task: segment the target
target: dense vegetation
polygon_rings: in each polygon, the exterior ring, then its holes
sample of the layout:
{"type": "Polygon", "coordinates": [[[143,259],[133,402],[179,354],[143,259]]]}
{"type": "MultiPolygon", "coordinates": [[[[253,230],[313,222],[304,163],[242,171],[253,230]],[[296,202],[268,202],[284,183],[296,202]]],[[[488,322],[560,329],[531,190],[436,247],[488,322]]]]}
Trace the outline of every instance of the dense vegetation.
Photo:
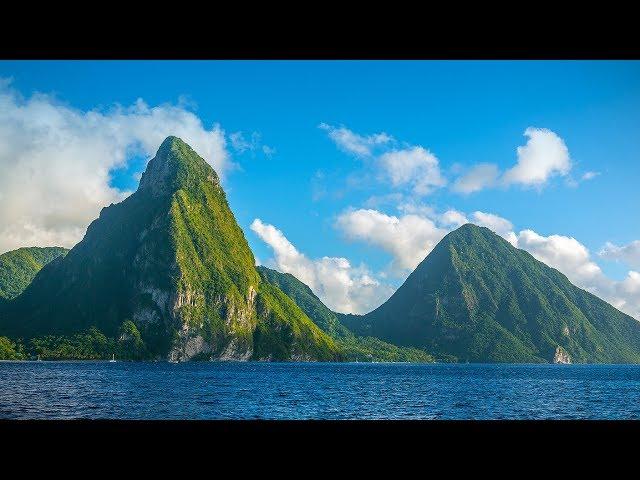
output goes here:
{"type": "Polygon", "coordinates": [[[19,342],[15,342],[10,339],[6,337],[0,337],[0,360],[22,360],[26,358],[22,344],[19,342]]]}
{"type": "Polygon", "coordinates": [[[319,329],[299,308],[277,289],[260,280],[253,255],[231,211],[215,171],[185,143],[176,137],[169,137],[163,143],[143,174],[138,190],[122,202],[102,209],[99,218],[91,223],[84,238],[66,256],[46,265],[21,295],[0,308],[0,333],[15,338],[41,338],[41,349],[58,358],[95,358],[105,353],[84,337],[93,325],[108,339],[120,338],[123,322],[129,319],[127,336],[136,344],[134,327],[139,336],[137,355],[152,358],[222,358],[287,360],[291,358],[333,360],[341,358],[338,349],[331,338],[319,329]]]}
{"type": "Polygon", "coordinates": [[[334,339],[336,345],[342,352],[343,357],[346,361],[375,362],[433,362],[433,357],[421,349],[408,347],[399,347],[373,337],[360,337],[355,335],[339,321],[337,314],[324,305],[320,299],[313,293],[309,287],[290,274],[276,271],[260,265],[257,270],[264,279],[276,286],[292,299],[316,325],[334,339]]]}
{"type": "Polygon", "coordinates": [[[55,259],[66,254],[68,250],[61,247],[47,247],[43,248],[35,247],[24,247],[0,255],[0,298],[7,299],[12,299],[18,296],[32,281],[35,276],[43,266],[55,259]]]}
{"type": "Polygon", "coordinates": [[[0,337],[0,360],[18,360],[38,358],[45,360],[100,360],[109,359],[113,356],[122,360],[141,360],[149,358],[146,349],[139,332],[133,323],[129,320],[122,323],[120,330],[120,335],[117,339],[107,337],[95,327],[91,327],[87,331],[68,336],[54,335],[47,335],[30,339],[25,347],[21,340],[13,341],[5,337],[0,337]]]}
{"type": "Polygon", "coordinates": [[[640,362],[640,323],[591,294],[572,285],[564,275],[536,260],[527,252],[517,249],[489,229],[468,224],[447,235],[417,268],[387,302],[367,315],[340,317],[345,324],[359,334],[375,336],[396,344],[422,347],[439,357],[475,362],[551,362],[558,346],[568,352],[573,362],[594,362],[613,363],[640,362]]]}

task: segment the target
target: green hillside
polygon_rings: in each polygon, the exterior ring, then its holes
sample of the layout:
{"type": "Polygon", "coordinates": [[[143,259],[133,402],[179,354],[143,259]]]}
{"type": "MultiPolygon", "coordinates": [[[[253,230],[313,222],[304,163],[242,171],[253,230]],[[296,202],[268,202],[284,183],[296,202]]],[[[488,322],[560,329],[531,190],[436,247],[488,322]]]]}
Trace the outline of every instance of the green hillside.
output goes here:
{"type": "Polygon", "coordinates": [[[467,224],[446,236],[422,262],[388,301],[367,315],[340,317],[347,326],[358,334],[375,336],[396,344],[422,347],[439,357],[475,362],[552,362],[558,353],[567,352],[574,363],[640,363],[640,323],[593,295],[571,284],[563,274],[539,261],[525,251],[517,249],[487,228],[467,224]]]}
{"type": "Polygon", "coordinates": [[[31,282],[41,268],[55,259],[66,254],[68,250],[61,247],[24,247],[0,255],[0,298],[5,299],[12,299],[18,296],[31,282]]]}
{"type": "Polygon", "coordinates": [[[334,339],[336,343],[343,351],[347,361],[413,362],[433,362],[433,357],[421,349],[406,347],[399,347],[374,337],[360,337],[355,335],[338,320],[338,315],[325,306],[309,287],[290,274],[276,271],[259,265],[258,270],[263,278],[267,281],[278,287],[296,303],[308,317],[326,333],[334,339]]]}

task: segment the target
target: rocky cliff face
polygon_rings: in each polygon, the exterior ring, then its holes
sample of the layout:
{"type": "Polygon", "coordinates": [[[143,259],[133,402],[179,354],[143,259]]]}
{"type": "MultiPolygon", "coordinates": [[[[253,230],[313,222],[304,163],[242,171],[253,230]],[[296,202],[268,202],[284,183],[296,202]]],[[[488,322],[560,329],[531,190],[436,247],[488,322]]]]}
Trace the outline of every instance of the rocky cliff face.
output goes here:
{"type": "Polygon", "coordinates": [[[571,358],[569,354],[560,346],[557,346],[557,347],[554,354],[553,363],[556,364],[571,364],[571,358]]]}
{"type": "Polygon", "coordinates": [[[170,136],[163,143],[143,174],[138,190],[123,202],[104,208],[99,218],[90,225],[83,240],[64,257],[42,269],[33,282],[0,319],[0,331],[25,337],[50,333],[68,334],[94,325],[109,336],[115,336],[121,324],[130,318],[136,324],[149,350],[156,356],[181,360],[196,358],[206,359],[331,360],[340,358],[335,344],[294,304],[283,294],[261,280],[255,268],[255,259],[231,211],[215,171],[183,141],[170,136]]]}

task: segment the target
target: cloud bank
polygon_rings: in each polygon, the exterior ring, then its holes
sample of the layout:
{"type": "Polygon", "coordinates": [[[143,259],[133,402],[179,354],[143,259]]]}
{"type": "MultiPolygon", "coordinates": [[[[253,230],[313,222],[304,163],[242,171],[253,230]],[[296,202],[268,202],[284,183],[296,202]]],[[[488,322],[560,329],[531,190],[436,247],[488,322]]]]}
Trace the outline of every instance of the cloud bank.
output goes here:
{"type": "Polygon", "coordinates": [[[281,231],[274,226],[263,222],[259,219],[255,219],[249,227],[273,250],[274,256],[268,265],[282,272],[291,274],[310,287],[315,294],[332,310],[345,313],[365,313],[371,311],[389,298],[393,292],[393,288],[378,281],[365,266],[353,267],[345,257],[324,257],[317,259],[310,259],[298,250],[285,236],[281,231]]]}
{"type": "Polygon", "coordinates": [[[217,124],[207,130],[198,117],[181,104],[150,106],[141,99],[127,107],[116,105],[107,110],[78,110],[62,103],[49,95],[35,94],[25,99],[12,89],[8,81],[0,82],[0,211],[0,253],[23,246],[37,246],[56,245],[71,247],[81,239],[89,223],[97,217],[101,208],[125,198],[131,192],[123,192],[111,186],[111,174],[114,169],[123,168],[133,156],[151,157],[167,135],[178,135],[187,142],[223,176],[232,165],[227,151],[224,133],[217,124]]]}

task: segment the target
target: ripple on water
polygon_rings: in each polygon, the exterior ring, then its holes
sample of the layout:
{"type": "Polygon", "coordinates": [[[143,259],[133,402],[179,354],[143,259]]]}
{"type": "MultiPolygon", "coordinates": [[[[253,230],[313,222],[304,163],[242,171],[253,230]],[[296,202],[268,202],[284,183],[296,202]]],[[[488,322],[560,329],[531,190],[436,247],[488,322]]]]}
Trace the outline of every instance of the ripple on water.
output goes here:
{"type": "Polygon", "coordinates": [[[112,418],[116,419],[227,418],[239,419],[264,418],[299,419],[308,418],[355,419],[393,418],[400,419],[510,419],[640,418],[640,366],[608,365],[580,365],[559,367],[547,365],[516,365],[308,364],[232,363],[198,362],[174,365],[161,363],[43,362],[0,362],[0,418],[112,418]]]}

